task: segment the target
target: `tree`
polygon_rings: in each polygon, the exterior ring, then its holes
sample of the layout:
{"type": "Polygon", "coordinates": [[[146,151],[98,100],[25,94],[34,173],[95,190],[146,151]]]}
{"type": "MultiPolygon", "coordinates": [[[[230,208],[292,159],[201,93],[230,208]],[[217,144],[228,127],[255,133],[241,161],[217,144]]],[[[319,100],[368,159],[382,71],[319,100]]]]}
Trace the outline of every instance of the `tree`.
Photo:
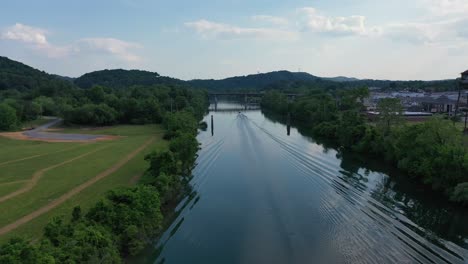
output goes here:
{"type": "Polygon", "coordinates": [[[377,110],[379,113],[379,123],[378,121],[379,126],[383,131],[385,135],[389,133],[390,129],[394,126],[401,124],[403,121],[403,106],[398,98],[383,98],[378,102],[377,106],[377,110]]]}
{"type": "Polygon", "coordinates": [[[17,119],[16,113],[15,109],[6,104],[0,104],[0,130],[7,131],[13,129],[16,125],[18,120],[17,119]]]}
{"type": "Polygon", "coordinates": [[[46,252],[40,250],[27,241],[23,239],[19,238],[12,238],[8,243],[4,244],[0,247],[0,263],[11,264],[55,264],[55,259],[46,252]]]}
{"type": "Polygon", "coordinates": [[[177,158],[182,164],[183,169],[186,173],[189,170],[195,161],[196,156],[199,146],[198,142],[194,136],[190,134],[186,133],[182,133],[171,140],[169,145],[169,149],[175,154],[177,158]]]}
{"type": "Polygon", "coordinates": [[[103,87],[101,86],[94,86],[88,90],[87,91],[87,95],[89,99],[93,102],[97,104],[104,102],[106,94],[103,87]]]}

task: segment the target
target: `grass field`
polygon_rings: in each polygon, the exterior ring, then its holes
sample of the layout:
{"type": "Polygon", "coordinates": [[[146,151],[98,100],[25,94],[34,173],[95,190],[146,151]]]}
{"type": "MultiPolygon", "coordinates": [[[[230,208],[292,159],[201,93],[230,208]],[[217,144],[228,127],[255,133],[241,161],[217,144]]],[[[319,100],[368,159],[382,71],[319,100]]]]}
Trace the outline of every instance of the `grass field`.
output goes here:
{"type": "Polygon", "coordinates": [[[79,205],[85,210],[91,206],[109,190],[121,186],[131,185],[137,175],[141,175],[147,167],[144,156],[151,151],[158,148],[166,148],[167,142],[162,139],[163,131],[159,126],[149,125],[145,126],[117,126],[94,131],[90,130],[73,130],[73,132],[122,136],[119,140],[93,143],[54,143],[12,140],[0,137],[0,213],[0,228],[5,228],[20,219],[63,199],[63,202],[41,215],[35,216],[31,220],[0,236],[0,243],[13,236],[38,237],[42,234],[42,227],[54,217],[62,215],[69,217],[73,207],[79,205]],[[76,194],[66,197],[75,189],[81,189],[76,194]],[[96,181],[97,175],[107,174],[96,181]]]}

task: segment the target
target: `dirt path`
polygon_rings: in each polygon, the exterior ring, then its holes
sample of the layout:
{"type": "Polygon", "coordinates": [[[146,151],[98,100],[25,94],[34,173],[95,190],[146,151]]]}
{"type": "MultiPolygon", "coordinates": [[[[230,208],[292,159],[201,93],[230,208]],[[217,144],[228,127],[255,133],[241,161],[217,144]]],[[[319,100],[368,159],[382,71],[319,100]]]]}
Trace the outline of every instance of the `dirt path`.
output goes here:
{"type": "Polygon", "coordinates": [[[113,166],[102,172],[93,178],[82,184],[76,187],[64,194],[62,196],[43,207],[19,219],[12,223],[0,228],[0,235],[3,235],[34,219],[51,210],[62,204],[70,198],[92,185],[98,181],[117,171],[148,146],[157,138],[153,137],[148,140],[141,146],[125,157],[113,166]]]}
{"type": "Polygon", "coordinates": [[[11,139],[22,140],[42,141],[47,142],[91,142],[113,140],[119,139],[121,137],[115,136],[102,135],[80,134],[71,134],[55,133],[47,132],[47,130],[63,121],[62,119],[58,118],[57,119],[53,119],[49,122],[34,129],[22,132],[14,132],[0,133],[0,136],[6,137],[11,139]]]}
{"type": "Polygon", "coordinates": [[[40,170],[35,172],[32,177],[27,183],[26,185],[19,189],[11,193],[4,196],[0,197],[0,203],[15,197],[26,192],[30,191],[37,183],[44,174],[49,171],[56,168],[72,162],[79,159],[92,154],[100,150],[110,147],[110,144],[109,146],[105,146],[86,153],[76,157],[54,165],[40,170]]]}
{"type": "Polygon", "coordinates": [[[47,153],[35,155],[27,157],[14,160],[7,161],[0,163],[0,167],[1,166],[5,165],[22,161],[32,159],[38,157],[46,156],[47,155],[54,154],[67,151],[76,148],[80,147],[88,144],[80,144],[82,145],[75,146],[68,148],[60,150],[47,153]]]}
{"type": "Polygon", "coordinates": [[[29,180],[17,180],[19,181],[14,181],[10,182],[0,183],[0,186],[2,186],[14,184],[19,183],[26,182],[29,180]]]}

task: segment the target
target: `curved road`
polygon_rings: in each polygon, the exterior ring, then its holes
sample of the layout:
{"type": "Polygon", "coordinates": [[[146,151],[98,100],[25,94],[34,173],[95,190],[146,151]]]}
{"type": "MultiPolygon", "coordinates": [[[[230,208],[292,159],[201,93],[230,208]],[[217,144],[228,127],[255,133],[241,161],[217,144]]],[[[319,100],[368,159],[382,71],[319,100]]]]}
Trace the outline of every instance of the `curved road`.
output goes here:
{"type": "Polygon", "coordinates": [[[83,141],[96,140],[105,137],[104,135],[99,135],[77,134],[72,134],[56,133],[46,132],[44,131],[54,126],[60,124],[63,120],[59,118],[54,119],[47,123],[32,130],[27,131],[22,133],[24,135],[30,138],[36,139],[53,140],[76,141],[83,141]]]}

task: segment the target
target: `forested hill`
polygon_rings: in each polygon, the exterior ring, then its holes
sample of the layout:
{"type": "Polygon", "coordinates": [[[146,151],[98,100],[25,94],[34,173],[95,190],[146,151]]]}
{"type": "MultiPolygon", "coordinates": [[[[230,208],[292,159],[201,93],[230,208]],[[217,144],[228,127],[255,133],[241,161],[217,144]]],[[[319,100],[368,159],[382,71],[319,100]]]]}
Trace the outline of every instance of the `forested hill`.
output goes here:
{"type": "Polygon", "coordinates": [[[338,77],[319,77],[303,72],[277,71],[273,72],[234,77],[218,80],[194,80],[188,81],[191,86],[199,88],[205,88],[211,90],[231,90],[244,89],[267,90],[274,89],[287,90],[306,87],[327,88],[342,88],[373,87],[380,88],[387,91],[397,91],[407,89],[413,91],[423,90],[426,91],[445,91],[458,89],[456,83],[455,79],[447,80],[425,81],[399,81],[383,80],[361,79],[340,76],[338,77]]]}
{"type": "Polygon", "coordinates": [[[315,81],[319,78],[310,74],[302,72],[277,71],[273,72],[259,74],[255,74],[244,76],[240,76],[228,78],[220,80],[193,80],[189,81],[190,85],[194,87],[200,88],[224,90],[243,89],[264,89],[272,85],[279,83],[285,83],[304,82],[315,81]]]}
{"type": "Polygon", "coordinates": [[[8,58],[0,56],[0,90],[6,90],[8,89],[22,91],[31,90],[35,90],[44,95],[51,95],[61,91],[67,90],[73,86],[71,83],[57,77],[49,74],[8,58]]]}
{"type": "Polygon", "coordinates": [[[344,77],[322,78],[303,72],[278,71],[266,73],[234,77],[218,80],[198,80],[184,81],[173,78],[160,76],[159,73],[139,70],[125,70],[121,69],[109,70],[104,70],[87,73],[77,79],[49,74],[5,57],[0,57],[0,90],[8,89],[21,91],[28,90],[37,90],[40,94],[49,96],[65,91],[69,88],[76,86],[83,88],[90,88],[96,85],[117,89],[123,89],[133,86],[174,85],[220,91],[239,90],[268,90],[272,89],[291,90],[299,88],[306,89],[311,87],[340,89],[338,88],[375,87],[390,91],[395,91],[407,89],[414,91],[420,90],[431,91],[438,91],[457,90],[456,80],[424,81],[397,81],[362,79],[344,77]]]}
{"type": "Polygon", "coordinates": [[[118,89],[123,89],[132,86],[136,85],[143,86],[150,86],[160,84],[177,84],[181,85],[185,83],[180,80],[168,77],[164,77],[155,72],[144,71],[140,70],[130,70],[117,69],[113,70],[104,70],[87,73],[73,81],[78,86],[82,88],[90,88],[95,85],[99,85],[111,88],[118,89]]]}

